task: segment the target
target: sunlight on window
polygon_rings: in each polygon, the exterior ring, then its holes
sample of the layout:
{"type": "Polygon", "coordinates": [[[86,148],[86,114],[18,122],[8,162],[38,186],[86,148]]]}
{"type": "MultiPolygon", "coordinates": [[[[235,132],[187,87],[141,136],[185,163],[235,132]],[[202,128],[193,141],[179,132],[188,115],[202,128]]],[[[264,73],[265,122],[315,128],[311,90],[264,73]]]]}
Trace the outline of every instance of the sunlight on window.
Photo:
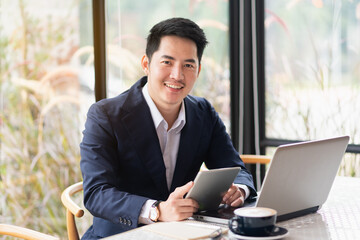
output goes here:
{"type": "Polygon", "coordinates": [[[206,98],[212,103],[227,127],[228,132],[230,129],[230,89],[229,68],[228,5],[228,1],[176,1],[152,0],[144,1],[118,0],[118,1],[107,1],[107,44],[109,72],[108,97],[115,96],[126,90],[142,76],[144,75],[140,65],[141,56],[145,53],[146,39],[148,32],[153,25],[162,20],[173,17],[182,17],[189,18],[197,23],[205,32],[210,43],[205,49],[202,61],[202,70],[194,88],[192,94],[206,98]]]}
{"type": "MultiPolygon", "coordinates": [[[[266,109],[266,137],[278,139],[299,140],[318,139],[342,135],[349,135],[353,144],[360,144],[360,125],[358,124],[360,115],[360,67],[360,20],[359,15],[360,3],[356,1],[273,1],[267,0],[265,6],[265,38],[266,109]]],[[[348,170],[346,175],[360,176],[360,159],[354,154],[350,157],[356,171],[348,170]]]]}
{"type": "Polygon", "coordinates": [[[0,1],[0,81],[1,95],[0,118],[0,189],[0,221],[39,230],[66,238],[65,212],[60,200],[61,191],[70,184],[82,180],[79,165],[80,156],[79,149],[85,117],[89,104],[94,101],[93,89],[86,84],[93,81],[93,68],[91,58],[93,60],[91,2],[68,0],[54,1],[36,0],[0,1]]]}

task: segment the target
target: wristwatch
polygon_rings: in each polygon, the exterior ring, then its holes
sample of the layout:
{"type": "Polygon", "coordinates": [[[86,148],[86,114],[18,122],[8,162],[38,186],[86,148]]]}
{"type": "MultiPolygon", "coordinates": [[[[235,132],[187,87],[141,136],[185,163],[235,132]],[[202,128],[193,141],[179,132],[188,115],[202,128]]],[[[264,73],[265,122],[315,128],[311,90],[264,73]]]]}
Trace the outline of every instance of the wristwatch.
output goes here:
{"type": "Polygon", "coordinates": [[[150,210],[149,217],[151,221],[156,222],[157,222],[160,215],[159,207],[158,207],[161,202],[159,199],[158,201],[154,202],[151,207],[150,210]]]}

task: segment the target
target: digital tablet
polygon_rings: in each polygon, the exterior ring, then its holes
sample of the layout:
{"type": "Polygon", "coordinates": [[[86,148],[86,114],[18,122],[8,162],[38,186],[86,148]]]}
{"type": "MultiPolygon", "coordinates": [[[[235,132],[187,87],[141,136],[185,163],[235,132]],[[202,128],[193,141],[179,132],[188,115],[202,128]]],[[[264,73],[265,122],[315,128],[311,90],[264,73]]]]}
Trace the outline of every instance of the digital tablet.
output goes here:
{"type": "Polygon", "coordinates": [[[222,201],[222,198],[232,184],[241,168],[242,167],[233,167],[229,168],[223,168],[204,171],[200,171],[195,178],[193,187],[190,190],[186,196],[186,198],[191,198],[195,200],[199,203],[199,211],[210,210],[217,209],[222,201]]]}

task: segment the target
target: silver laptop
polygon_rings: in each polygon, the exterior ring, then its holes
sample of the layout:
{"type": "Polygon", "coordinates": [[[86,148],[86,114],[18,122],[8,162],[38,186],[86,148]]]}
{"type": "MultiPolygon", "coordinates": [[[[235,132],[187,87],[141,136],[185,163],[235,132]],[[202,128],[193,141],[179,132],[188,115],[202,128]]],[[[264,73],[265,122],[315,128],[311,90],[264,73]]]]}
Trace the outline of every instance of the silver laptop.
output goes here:
{"type": "MultiPolygon", "coordinates": [[[[300,216],[317,211],[327,199],[329,193],[346,149],[349,141],[349,136],[343,136],[335,138],[291,144],[279,146],[276,150],[272,159],[256,201],[252,204],[247,204],[243,207],[253,206],[260,207],[268,207],[277,210],[278,214],[277,221],[281,221],[300,216]]],[[[199,212],[192,217],[197,220],[223,224],[227,224],[229,219],[234,216],[233,212],[234,208],[225,206],[221,206],[216,210],[199,212]]]]}

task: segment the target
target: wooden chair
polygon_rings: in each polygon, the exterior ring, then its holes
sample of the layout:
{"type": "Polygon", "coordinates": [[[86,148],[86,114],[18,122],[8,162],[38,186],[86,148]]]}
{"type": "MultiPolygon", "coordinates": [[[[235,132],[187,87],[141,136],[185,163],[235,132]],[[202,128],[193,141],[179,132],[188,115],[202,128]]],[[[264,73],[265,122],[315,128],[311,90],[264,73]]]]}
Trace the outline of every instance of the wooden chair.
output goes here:
{"type": "Polygon", "coordinates": [[[270,157],[262,155],[249,155],[243,154],[245,155],[240,155],[240,157],[246,165],[247,164],[266,164],[270,163],[271,159],[270,157]]]}
{"type": "Polygon", "coordinates": [[[61,200],[66,209],[66,213],[67,231],[69,240],[78,240],[80,239],[78,231],[75,220],[75,215],[77,218],[81,218],[84,214],[84,210],[77,204],[71,198],[74,194],[83,190],[83,184],[82,182],[78,182],[68,187],[63,191],[61,196],[61,200]]]}
{"type": "Polygon", "coordinates": [[[7,224],[0,224],[0,235],[5,235],[19,238],[27,240],[59,240],[59,238],[36,231],[26,228],[18,226],[7,224]]]}

